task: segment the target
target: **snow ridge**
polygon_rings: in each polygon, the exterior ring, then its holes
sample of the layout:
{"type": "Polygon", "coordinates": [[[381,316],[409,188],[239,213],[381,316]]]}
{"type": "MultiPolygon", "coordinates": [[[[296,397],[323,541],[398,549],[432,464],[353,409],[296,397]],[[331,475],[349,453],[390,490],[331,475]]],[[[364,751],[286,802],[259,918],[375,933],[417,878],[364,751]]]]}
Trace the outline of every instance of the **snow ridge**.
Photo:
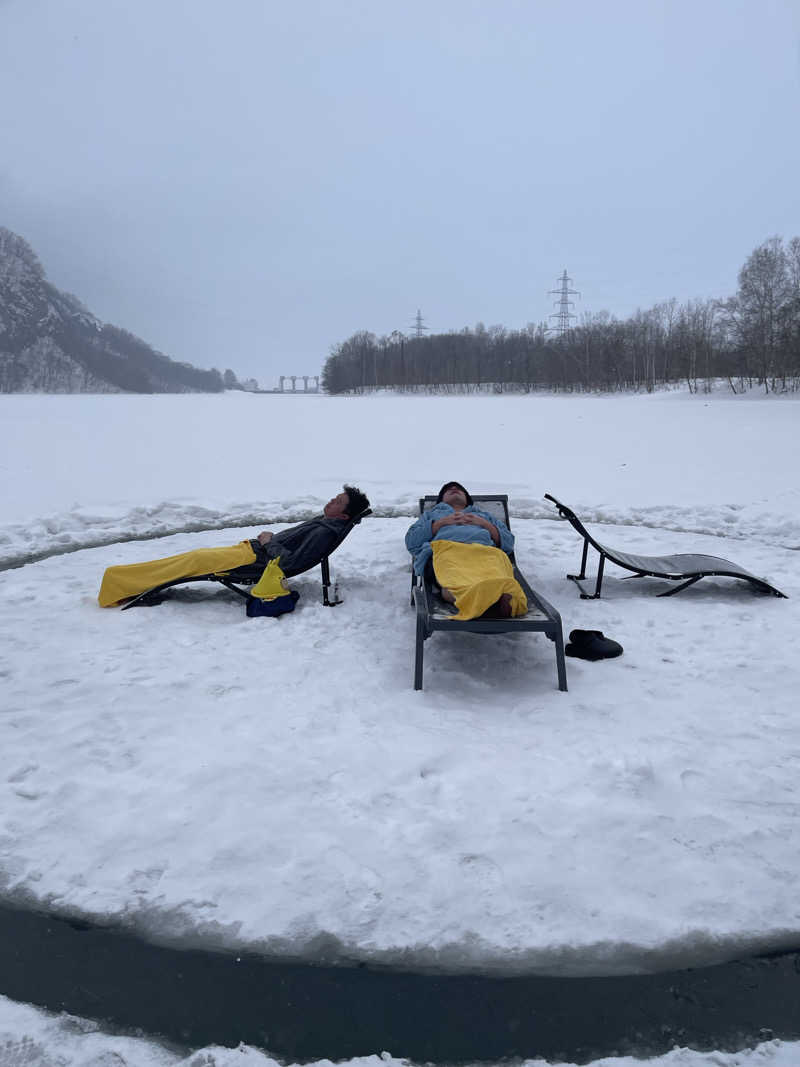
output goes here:
{"type": "MultiPolygon", "coordinates": [[[[271,501],[242,508],[234,504],[220,508],[166,501],[149,506],[138,506],[120,514],[105,514],[79,507],[55,514],[0,526],[0,570],[14,568],[59,555],[119,543],[154,540],[182,533],[198,533],[229,529],[264,528],[278,523],[291,524],[305,521],[321,512],[322,504],[308,508],[271,501]]],[[[670,506],[624,508],[583,504],[574,509],[588,527],[608,525],[636,527],[675,533],[705,535],[743,541],[753,541],[783,549],[800,550],[800,520],[755,506],[730,505],[703,508],[670,506]]],[[[551,504],[522,498],[513,502],[510,510],[511,520],[566,521],[557,517],[551,504]]],[[[405,500],[396,503],[372,505],[373,519],[416,517],[417,503],[405,500]]],[[[662,541],[662,550],[669,550],[668,539],[662,541]]]]}

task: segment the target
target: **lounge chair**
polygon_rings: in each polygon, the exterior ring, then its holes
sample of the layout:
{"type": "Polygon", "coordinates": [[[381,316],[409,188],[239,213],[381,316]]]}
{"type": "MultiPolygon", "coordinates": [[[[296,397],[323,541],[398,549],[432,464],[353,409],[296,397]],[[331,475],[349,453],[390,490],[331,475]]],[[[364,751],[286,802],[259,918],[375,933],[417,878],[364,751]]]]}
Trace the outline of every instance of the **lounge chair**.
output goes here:
{"type": "MultiPolygon", "coordinates": [[[[232,569],[228,571],[175,579],[161,584],[143,592],[123,604],[121,610],[125,610],[137,606],[150,606],[161,603],[165,591],[174,586],[197,582],[215,582],[224,586],[247,600],[251,597],[249,591],[241,586],[251,586],[258,582],[264,572],[264,564],[255,563],[232,569]]],[[[336,606],[342,602],[335,588],[332,600],[330,596],[331,579],[330,575],[329,556],[338,548],[354,527],[364,518],[372,513],[369,508],[345,524],[340,536],[326,556],[303,571],[294,572],[287,577],[292,577],[312,569],[317,565],[321,566],[322,589],[322,602],[324,606],[336,606]]]]}
{"type": "MultiPolygon", "coordinates": [[[[542,632],[555,643],[558,686],[561,691],[567,691],[567,684],[561,616],[540,594],[532,589],[518,568],[513,553],[510,553],[514,576],[521,586],[528,601],[528,609],[525,615],[509,618],[492,618],[482,617],[466,620],[453,619],[457,609],[442,599],[430,565],[421,580],[412,569],[411,603],[416,609],[416,636],[414,678],[414,690],[422,690],[424,643],[436,630],[487,634],[523,631],[542,632]]],[[[484,510],[509,524],[508,497],[503,495],[474,495],[472,500],[484,510]]],[[[420,515],[437,503],[436,496],[427,496],[419,500],[420,515]]]]}
{"type": "Polygon", "coordinates": [[[677,587],[664,590],[658,596],[672,596],[707,576],[724,576],[746,580],[762,592],[785,598],[784,594],[765,580],[757,577],[732,562],[718,557],[696,554],[680,554],[660,557],[636,555],[615,550],[597,541],[587,530],[573,511],[550,494],[545,494],[545,498],[554,503],[561,517],[569,522],[584,540],[580,574],[566,574],[579,587],[581,599],[595,599],[600,597],[605,563],[606,559],[615,564],[634,573],[624,578],[649,576],[682,582],[677,587]],[[588,548],[590,544],[597,550],[600,556],[594,594],[586,592],[581,584],[586,578],[586,568],[588,548]]]}

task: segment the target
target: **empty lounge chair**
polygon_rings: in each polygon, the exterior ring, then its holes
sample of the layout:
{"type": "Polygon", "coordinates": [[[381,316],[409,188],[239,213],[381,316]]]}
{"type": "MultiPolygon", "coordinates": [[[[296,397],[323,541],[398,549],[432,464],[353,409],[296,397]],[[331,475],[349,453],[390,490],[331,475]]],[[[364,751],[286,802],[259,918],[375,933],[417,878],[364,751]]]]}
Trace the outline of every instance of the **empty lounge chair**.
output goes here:
{"type": "Polygon", "coordinates": [[[659,557],[637,555],[616,550],[598,542],[587,530],[573,511],[550,494],[545,494],[545,498],[553,502],[562,517],[572,525],[584,540],[580,573],[566,575],[579,587],[581,599],[595,599],[600,597],[604,570],[606,560],[634,573],[625,577],[639,577],[650,576],[682,583],[676,587],[664,590],[657,596],[669,596],[679,592],[707,576],[722,576],[742,579],[751,583],[760,591],[778,597],[786,597],[783,593],[766,581],[753,575],[736,564],[718,557],[698,554],[679,554],[659,557]],[[586,568],[588,548],[590,543],[600,554],[594,594],[586,592],[581,584],[586,578],[586,568]]]}

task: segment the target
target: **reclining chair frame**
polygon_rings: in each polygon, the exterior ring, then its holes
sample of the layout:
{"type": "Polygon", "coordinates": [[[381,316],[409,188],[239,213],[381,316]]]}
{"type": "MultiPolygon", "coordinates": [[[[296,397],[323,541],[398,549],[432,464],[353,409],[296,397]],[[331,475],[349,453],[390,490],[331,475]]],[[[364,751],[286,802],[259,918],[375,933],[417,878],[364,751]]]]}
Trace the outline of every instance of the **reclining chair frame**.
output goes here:
{"type": "MultiPolygon", "coordinates": [[[[411,603],[416,609],[416,629],[414,679],[414,690],[421,691],[423,681],[424,643],[437,630],[487,634],[523,631],[542,632],[555,643],[558,689],[567,692],[567,683],[561,615],[543,596],[533,590],[517,566],[514,554],[510,553],[514,576],[524,591],[528,602],[528,612],[523,616],[508,618],[479,618],[467,620],[453,619],[450,614],[455,609],[438,595],[432,567],[428,566],[422,578],[418,578],[412,567],[411,578],[411,603]]],[[[473,495],[475,503],[491,513],[494,509],[509,526],[508,494],[473,495]]],[[[419,515],[436,503],[436,496],[427,496],[419,500],[419,515]]]]}
{"type": "MultiPolygon", "coordinates": [[[[252,594],[241,585],[252,585],[258,582],[264,571],[264,565],[256,563],[242,566],[228,571],[175,579],[161,584],[145,591],[123,604],[121,610],[126,610],[135,606],[150,606],[161,602],[163,593],[171,587],[197,582],[217,582],[247,600],[252,594]]],[[[354,527],[360,523],[363,518],[371,514],[371,509],[368,508],[347,523],[339,539],[329,552],[320,562],[322,585],[322,602],[324,606],[334,607],[342,603],[334,586],[334,599],[330,597],[331,578],[330,574],[329,557],[342,543],[354,527]]],[[[318,565],[315,563],[304,571],[296,573],[305,573],[318,565]]],[[[288,577],[296,577],[295,573],[288,577]]]]}
{"type": "Polygon", "coordinates": [[[612,549],[595,540],[572,510],[548,493],[544,496],[555,505],[561,518],[566,519],[583,539],[583,547],[580,574],[566,574],[579,588],[581,599],[596,599],[600,598],[606,558],[618,566],[635,573],[624,576],[623,580],[648,576],[681,582],[677,587],[667,589],[656,595],[662,597],[675,595],[707,576],[720,576],[736,578],[748,581],[761,592],[782,598],[787,596],[765,580],[757,577],[730,561],[718,557],[696,554],[679,554],[661,557],[635,555],[612,549]],[[594,593],[586,592],[581,583],[587,579],[586,567],[589,544],[599,552],[599,560],[594,593]]]}

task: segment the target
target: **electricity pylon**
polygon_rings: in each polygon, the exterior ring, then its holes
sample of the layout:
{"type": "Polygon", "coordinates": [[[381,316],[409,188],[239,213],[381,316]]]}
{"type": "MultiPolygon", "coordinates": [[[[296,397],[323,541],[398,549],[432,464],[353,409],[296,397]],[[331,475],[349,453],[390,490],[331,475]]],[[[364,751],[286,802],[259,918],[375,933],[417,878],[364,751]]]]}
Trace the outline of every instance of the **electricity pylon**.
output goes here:
{"type": "Polygon", "coordinates": [[[556,331],[560,337],[566,336],[570,328],[570,319],[578,317],[569,310],[575,303],[568,298],[572,295],[580,296],[579,291],[569,288],[572,278],[568,278],[566,268],[559,278],[561,285],[559,289],[551,290],[550,294],[560,295],[560,300],[553,304],[560,309],[555,313],[550,315],[549,318],[557,318],[556,331]]]}
{"type": "Polygon", "coordinates": [[[426,331],[430,328],[424,324],[420,309],[418,309],[416,315],[415,322],[410,328],[414,330],[414,335],[418,340],[424,336],[424,331],[426,331]]]}

